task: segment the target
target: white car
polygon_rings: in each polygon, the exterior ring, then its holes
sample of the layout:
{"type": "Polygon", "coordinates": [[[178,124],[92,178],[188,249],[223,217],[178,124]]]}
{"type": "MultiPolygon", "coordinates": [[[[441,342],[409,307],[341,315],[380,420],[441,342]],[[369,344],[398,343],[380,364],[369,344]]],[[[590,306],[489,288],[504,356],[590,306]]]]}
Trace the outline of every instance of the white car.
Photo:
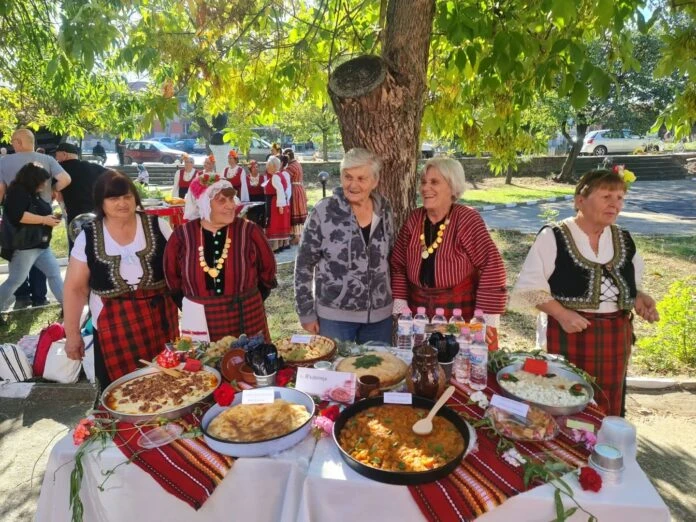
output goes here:
{"type": "Polygon", "coordinates": [[[656,152],[664,150],[664,143],[657,137],[651,137],[641,136],[629,130],[599,130],[589,132],[585,137],[580,154],[600,156],[609,154],[628,153],[632,153],[637,149],[642,147],[648,152],[656,152]]]}

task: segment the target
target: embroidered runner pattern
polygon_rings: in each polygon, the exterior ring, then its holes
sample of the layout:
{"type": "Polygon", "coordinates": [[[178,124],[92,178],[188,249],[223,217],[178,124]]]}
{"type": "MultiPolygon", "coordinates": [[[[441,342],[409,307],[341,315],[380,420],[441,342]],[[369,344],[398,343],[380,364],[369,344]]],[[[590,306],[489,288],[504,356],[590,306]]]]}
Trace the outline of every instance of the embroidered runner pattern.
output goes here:
{"type": "MultiPolygon", "coordinates": [[[[145,451],[137,443],[143,433],[150,431],[153,427],[139,428],[128,422],[119,422],[114,439],[114,443],[126,457],[152,477],[164,490],[198,510],[213,493],[232,466],[234,459],[220,454],[210,449],[201,438],[189,439],[179,439],[165,446],[145,451]]],[[[199,420],[191,414],[178,421],[187,428],[199,425],[199,420]]]]}
{"type": "MultiPolygon", "coordinates": [[[[409,487],[409,491],[426,519],[431,522],[448,522],[454,520],[472,520],[497,507],[513,496],[531,489],[536,485],[525,488],[523,479],[524,467],[513,467],[496,453],[497,436],[492,436],[488,431],[478,428],[477,433],[477,446],[450,475],[436,482],[409,487]]],[[[575,442],[562,430],[554,440],[537,443],[525,442],[515,443],[518,450],[526,459],[531,455],[543,453],[549,454],[572,467],[579,467],[586,464],[589,454],[585,447],[575,442]]],[[[468,404],[468,395],[474,391],[453,381],[456,390],[446,406],[476,419],[482,418],[484,411],[475,404],[468,404]]],[[[605,414],[592,404],[582,412],[572,417],[592,424],[598,429],[605,414]]],[[[483,391],[489,398],[501,389],[489,374],[489,386],[483,391]]]]}

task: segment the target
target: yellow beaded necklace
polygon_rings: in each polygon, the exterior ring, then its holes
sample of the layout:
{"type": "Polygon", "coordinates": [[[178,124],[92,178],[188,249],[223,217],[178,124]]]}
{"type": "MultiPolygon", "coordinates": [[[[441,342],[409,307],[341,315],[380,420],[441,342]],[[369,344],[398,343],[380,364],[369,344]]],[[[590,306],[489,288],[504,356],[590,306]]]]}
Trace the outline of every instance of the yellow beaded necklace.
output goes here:
{"type": "Polygon", "coordinates": [[[427,215],[424,216],[422,227],[422,231],[419,237],[422,250],[421,256],[424,260],[434,253],[443,241],[444,233],[447,227],[450,223],[449,213],[447,217],[439,227],[435,239],[429,247],[426,243],[425,232],[425,224],[427,219],[427,215]]]}
{"type": "Polygon", "coordinates": [[[214,279],[218,276],[223,267],[225,262],[228,257],[228,253],[231,242],[229,235],[229,229],[228,227],[225,243],[220,256],[216,261],[214,259],[214,267],[210,267],[205,260],[205,253],[203,232],[203,228],[201,225],[200,234],[200,245],[198,248],[200,265],[208,276],[214,279]]]}

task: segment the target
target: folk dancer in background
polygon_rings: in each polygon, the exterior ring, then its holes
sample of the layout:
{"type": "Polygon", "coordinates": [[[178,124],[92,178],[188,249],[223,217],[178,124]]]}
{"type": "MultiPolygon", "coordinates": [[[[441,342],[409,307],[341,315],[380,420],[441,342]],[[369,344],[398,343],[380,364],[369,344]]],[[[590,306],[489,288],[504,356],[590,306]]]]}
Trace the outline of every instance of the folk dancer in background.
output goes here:
{"type": "Polygon", "coordinates": [[[268,213],[268,221],[266,231],[266,235],[270,242],[273,251],[279,250],[283,242],[289,240],[290,230],[290,208],[287,201],[286,194],[287,187],[286,182],[280,173],[281,161],[278,157],[270,156],[266,164],[266,174],[270,179],[266,186],[266,193],[268,213]]]}
{"type": "Polygon", "coordinates": [[[241,187],[241,179],[245,172],[243,168],[238,163],[238,153],[234,150],[230,150],[228,154],[228,166],[224,170],[222,174],[222,178],[228,180],[236,190],[238,195],[240,195],[241,187]]]}
{"type": "Polygon", "coordinates": [[[251,160],[249,167],[249,173],[243,172],[240,178],[240,199],[242,203],[253,202],[260,202],[264,205],[259,205],[249,209],[246,214],[246,218],[254,222],[263,228],[266,226],[266,196],[265,192],[268,181],[267,175],[260,175],[258,171],[258,164],[255,160],[251,160]]]}
{"type": "Polygon", "coordinates": [[[211,154],[211,155],[207,156],[204,161],[204,165],[203,173],[208,173],[206,174],[212,175],[216,173],[216,167],[215,156],[211,154]]]}
{"type": "MultiPolygon", "coordinates": [[[[284,154],[280,156],[281,164],[281,168],[280,175],[282,176],[284,183],[286,200],[288,207],[289,214],[288,219],[290,223],[290,229],[292,232],[292,227],[291,223],[292,217],[291,213],[292,203],[292,182],[290,173],[286,169],[289,162],[289,157],[284,154]]],[[[282,250],[289,248],[290,245],[291,233],[289,239],[282,241],[280,246],[282,250]]]]}
{"type": "Polygon", "coordinates": [[[171,193],[172,197],[185,198],[191,183],[195,176],[199,175],[201,171],[194,168],[194,159],[186,153],[182,156],[183,162],[183,167],[177,170],[174,177],[174,181],[171,193]]]}
{"type": "Polygon", "coordinates": [[[187,213],[192,220],[175,229],[166,248],[164,260],[166,280],[170,288],[182,301],[181,333],[196,339],[214,341],[228,335],[238,336],[243,333],[253,335],[261,332],[270,340],[263,301],[277,284],[275,258],[261,228],[251,221],[236,218],[237,206],[235,192],[230,183],[217,175],[209,177],[203,175],[195,178],[191,185],[187,202],[187,213]]]}
{"type": "Polygon", "coordinates": [[[295,158],[293,150],[289,148],[284,151],[284,155],[288,157],[288,163],[285,169],[289,174],[291,179],[292,188],[291,201],[291,229],[292,235],[291,244],[298,244],[302,235],[304,224],[307,218],[307,198],[303,183],[303,171],[301,163],[295,158]]]}

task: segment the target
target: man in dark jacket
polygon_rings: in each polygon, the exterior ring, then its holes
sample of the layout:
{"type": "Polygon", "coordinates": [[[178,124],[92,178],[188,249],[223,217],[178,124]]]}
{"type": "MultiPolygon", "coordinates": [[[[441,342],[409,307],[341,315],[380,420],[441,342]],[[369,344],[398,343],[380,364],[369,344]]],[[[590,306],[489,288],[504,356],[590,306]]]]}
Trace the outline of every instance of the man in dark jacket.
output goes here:
{"type": "MultiPolygon", "coordinates": [[[[71,184],[61,192],[66,211],[68,224],[77,216],[83,213],[94,211],[93,187],[96,181],[107,169],[97,164],[78,159],[78,150],[75,145],[68,143],[60,143],[56,152],[56,158],[65,171],[69,174],[72,180],[71,184]]],[[[69,238],[69,246],[72,250],[72,242],[69,238]]]]}
{"type": "Polygon", "coordinates": [[[98,140],[96,144],[93,148],[92,152],[93,156],[98,157],[96,158],[101,158],[102,160],[101,164],[103,165],[106,161],[107,158],[106,151],[99,141],[98,140]]]}

